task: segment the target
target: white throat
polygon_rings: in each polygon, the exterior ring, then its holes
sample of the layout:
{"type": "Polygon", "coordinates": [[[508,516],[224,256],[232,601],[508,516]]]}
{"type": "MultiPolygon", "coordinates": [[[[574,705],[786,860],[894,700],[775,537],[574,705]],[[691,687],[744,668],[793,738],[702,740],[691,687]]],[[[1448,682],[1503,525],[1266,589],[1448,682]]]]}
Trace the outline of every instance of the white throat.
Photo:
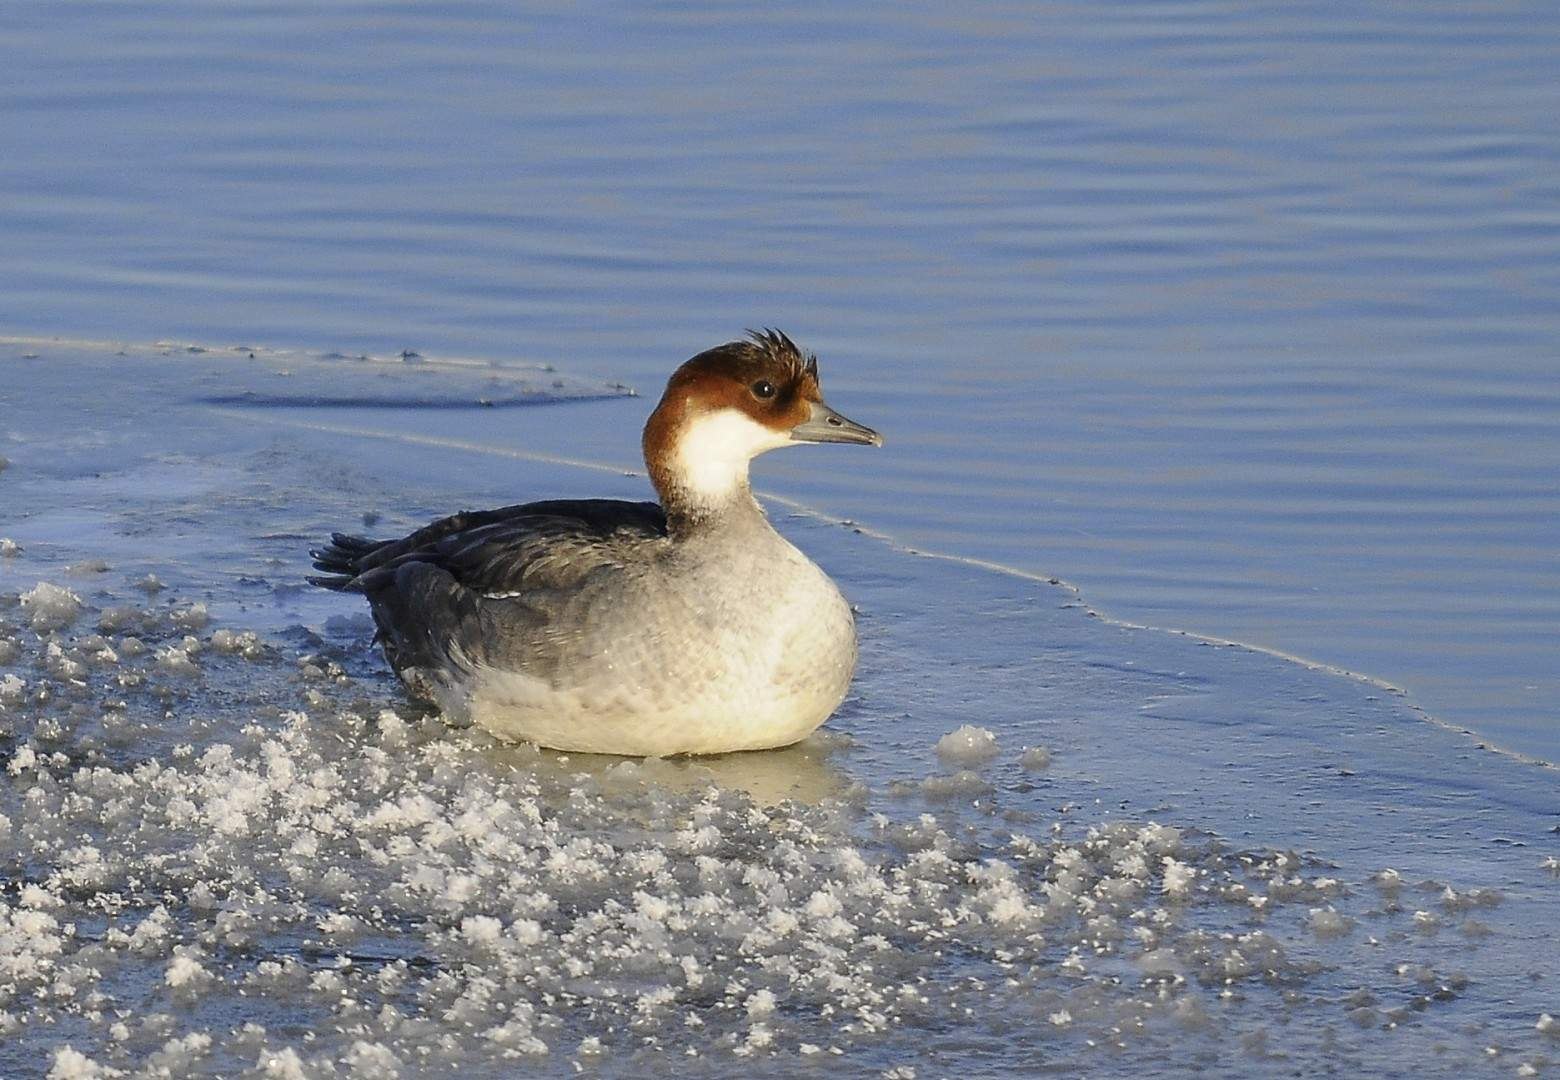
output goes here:
{"type": "Polygon", "coordinates": [[[749,461],[756,455],[791,443],[788,434],[775,431],[735,409],[727,408],[699,415],[688,424],[675,444],[670,465],[675,481],[688,497],[700,503],[711,504],[722,502],[748,487],[749,461]]]}

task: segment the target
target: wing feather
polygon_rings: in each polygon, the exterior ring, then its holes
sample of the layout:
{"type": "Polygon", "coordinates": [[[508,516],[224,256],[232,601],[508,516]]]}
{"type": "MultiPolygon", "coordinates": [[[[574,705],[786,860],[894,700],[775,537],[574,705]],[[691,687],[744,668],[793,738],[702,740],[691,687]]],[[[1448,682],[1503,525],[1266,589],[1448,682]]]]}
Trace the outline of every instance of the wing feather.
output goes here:
{"type": "Polygon", "coordinates": [[[387,654],[397,671],[432,673],[496,652],[523,663],[528,645],[545,637],[558,602],[591,576],[645,562],[669,545],[664,514],[657,504],[599,500],[557,500],[451,515],[398,540],[374,541],[337,534],[328,548],[314,552],[315,566],[337,577],[313,579],[326,587],[362,591],[368,599],[387,654]]]}

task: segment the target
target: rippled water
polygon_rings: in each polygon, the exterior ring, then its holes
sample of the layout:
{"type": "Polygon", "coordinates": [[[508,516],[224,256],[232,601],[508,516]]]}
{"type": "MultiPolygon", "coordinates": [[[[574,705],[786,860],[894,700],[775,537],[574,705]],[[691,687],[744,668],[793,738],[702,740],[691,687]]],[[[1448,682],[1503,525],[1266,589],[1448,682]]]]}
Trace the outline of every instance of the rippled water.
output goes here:
{"type": "MultiPolygon", "coordinates": [[[[678,359],[756,322],[781,325],[824,354],[826,379],[891,437],[890,452],[828,472],[828,506],[913,541],[1073,580],[1111,612],[1305,655],[1404,684],[1434,712],[1511,748],[1555,758],[1560,607],[1560,418],[1554,369],[1560,300],[1560,85],[1553,77],[1560,26],[1553,6],[1173,4],[659,8],[576,13],[475,4],[286,8],[163,4],[15,8],[2,31],[15,62],[0,77],[0,232],[5,240],[4,319],[17,332],[394,351],[404,347],[563,364],[652,389],[678,359]]],[[[776,487],[817,494],[819,477],[778,465],[776,487]]],[[[630,466],[636,453],[627,438],[609,449],[630,466]]]]}
{"type": "MultiPolygon", "coordinates": [[[[62,690],[2,747],[44,757],[8,777],[11,871],[52,891],[4,901],[54,915],[67,984],[105,988],[143,1020],[115,1061],[143,1062],[173,1034],[228,1030],[226,992],[187,1030],[157,1019],[189,1001],[164,976],[189,947],[234,994],[261,961],[305,964],[261,989],[270,1035],[245,1035],[230,1062],[246,1068],[335,1009],[335,985],[303,984],[362,941],[319,936],[343,889],[380,889],[383,868],[342,857],[346,881],[315,881],[310,860],[259,845],[263,874],[295,874],[285,919],[231,867],[200,878],[220,905],[170,900],[174,930],[123,956],[81,876],[80,832],[109,852],[116,822],[142,830],[95,881],[125,927],[193,883],[169,857],[225,852],[222,755],[263,777],[266,751],[241,732],[256,708],[309,708],[311,728],[267,720],[294,768],[380,735],[341,717],[396,701],[339,601],[297,588],[305,539],[368,508],[399,527],[459,505],[581,492],[634,495],[641,402],[615,396],[625,382],[652,396],[675,362],[752,324],[778,324],[818,352],[831,401],[889,437],[882,451],[780,455],[759,465],[758,484],[862,607],[866,641],[860,692],[836,723],[855,747],[783,762],[810,802],[847,792],[843,818],[777,815],[808,842],[858,851],[870,870],[768,865],[747,819],[727,819],[729,872],[780,873],[790,891],[942,875],[904,871],[905,850],[946,848],[960,870],[1013,858],[1025,902],[1053,901],[1060,857],[1103,867],[1133,843],[1123,834],[1085,851],[1089,827],[1159,816],[1191,831],[1182,854],[1221,886],[1183,913],[1155,877],[1138,914],[1174,920],[1181,977],[1211,959],[1195,934],[1271,932],[1291,958],[1251,997],[1165,991],[1182,1013],[1156,1028],[1150,981],[1057,966],[1097,940],[1134,962],[1151,947],[1098,938],[1058,910],[1021,992],[994,997],[995,940],[959,913],[957,962],[912,950],[923,973],[959,986],[885,1038],[851,1045],[853,1065],[890,1069],[935,1043],[947,1068],[1001,1071],[1005,1047],[1033,1068],[1415,1071],[1549,1067],[1554,1048],[1535,1027],[1552,978],[1553,773],[1479,751],[1479,743],[1560,759],[1560,181],[1560,14],[1552,6],[1140,4],[636,7],[578,12],[479,4],[290,7],[159,3],[11,7],[0,26],[10,61],[0,73],[0,317],[9,336],[200,341],[212,354],[158,354],[127,368],[80,344],[6,343],[0,371],[0,534],[24,545],[0,566],[0,600],[52,580],[83,591],[84,621],[52,638],[7,606],[0,624],[19,649],[0,669],[63,687],[100,609],[140,604],[157,649],[180,646],[171,605],[208,601],[220,628],[259,630],[269,651],[254,669],[216,659],[194,685],[147,654],[148,689],[128,701],[136,738],[97,731],[99,691],[62,690]],[[466,356],[520,367],[513,401],[566,396],[566,406],[467,410],[454,403],[495,396],[492,372],[437,367],[440,386],[302,365],[279,393],[261,368],[209,368],[234,345],[466,356]],[[964,722],[996,730],[1005,755],[967,788],[928,786],[936,737],[964,722]],[[140,755],[207,796],[172,835],[154,789],[130,785],[140,755]],[[1261,884],[1287,871],[1292,846],[1308,882],[1286,893],[1272,926],[1227,889],[1253,866],[1261,884]],[[322,642],[353,666],[345,700],[294,670],[322,642]],[[166,701],[204,755],[181,759],[150,734],[166,701]],[[1142,1021],[1150,1034],[1102,1067],[1089,1054],[1142,1021]],[[1039,778],[1016,764],[1028,740],[1056,751],[1039,778]],[[144,600],[133,583],[148,572],[170,583],[175,601],[144,600]],[[916,836],[875,832],[874,811],[900,824],[935,815],[916,836]],[[1338,939],[1309,920],[1329,904],[1353,923],[1338,939]],[[1053,845],[1024,863],[1001,830],[1053,845]],[[1244,646],[1291,653],[1374,681],[1289,663],[1244,646]],[[1402,896],[1368,884],[1388,864],[1406,875],[1402,896]],[[222,938],[246,919],[274,919],[257,937],[222,938]],[[885,543],[817,524],[849,518],[885,543]],[[1486,912],[1473,889],[1499,889],[1507,903],[1486,912]],[[1048,1021],[1070,1000],[1077,1027],[1048,1021]]],[[[394,999],[421,1023],[514,957],[471,953],[456,911],[414,891],[373,927],[432,974],[394,999]]],[[[438,772],[439,735],[383,747],[407,772],[403,791],[356,772],[318,790],[425,797],[445,822],[471,797],[438,772]]],[[[10,1046],[7,1070],[31,1070],[65,1036],[108,1048],[111,1028],[55,994],[56,972],[3,1010],[65,1024],[10,1046]]],[[[558,820],[565,831],[615,822],[608,877],[628,882],[641,836],[637,787],[558,820]]],[[[585,993],[600,1012],[538,1014],[553,1066],[621,1014],[585,993]]],[[[406,1055],[442,1029],[373,1022],[362,1037],[406,1055]]],[[[772,1025],[791,1069],[816,1017],[783,1007],[772,1025]]],[[[501,772],[471,782],[507,805],[548,797],[501,772]]],[[[485,912],[539,883],[481,872],[485,912]]],[[[773,770],[736,766],[717,780],[742,791],[773,770]]],[[[674,1055],[750,1031],[670,1038],[674,1055]]],[[[717,942],[673,934],[689,954],[716,964],[717,942]]],[[[547,789],[568,776],[498,757],[547,789]]],[[[503,983],[504,1002],[531,1001],[537,986],[503,983]]],[[[676,878],[663,897],[690,901],[696,883],[676,878]]],[[[867,937],[870,911],[842,912],[867,937]]]]}

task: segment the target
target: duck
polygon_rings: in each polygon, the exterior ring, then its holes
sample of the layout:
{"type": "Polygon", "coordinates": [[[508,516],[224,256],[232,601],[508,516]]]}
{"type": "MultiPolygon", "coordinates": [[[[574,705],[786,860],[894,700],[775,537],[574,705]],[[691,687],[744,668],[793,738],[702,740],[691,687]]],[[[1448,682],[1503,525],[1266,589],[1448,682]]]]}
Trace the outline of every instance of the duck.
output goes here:
{"type": "Polygon", "coordinates": [[[478,726],[501,740],[533,743],[556,751],[648,757],[715,754],[783,747],[806,738],[835,712],[851,685],[858,655],[854,613],[832,578],[774,528],[750,488],[750,462],[768,451],[812,442],[882,446],[881,435],[833,410],[822,398],[816,355],[804,352],[782,331],[765,329],[697,354],[676,369],[643,429],[642,452],[658,501],[558,499],[452,514],[398,539],[376,540],[335,532],[329,545],[311,552],[319,586],[366,597],[386,659],[411,697],[439,711],[453,724],[478,726]]]}

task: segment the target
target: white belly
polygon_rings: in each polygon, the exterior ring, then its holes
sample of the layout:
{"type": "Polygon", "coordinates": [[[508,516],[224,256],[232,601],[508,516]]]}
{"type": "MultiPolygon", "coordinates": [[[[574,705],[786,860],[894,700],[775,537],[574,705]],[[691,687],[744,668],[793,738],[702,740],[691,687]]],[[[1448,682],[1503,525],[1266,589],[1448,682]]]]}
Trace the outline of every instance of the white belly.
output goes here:
{"type": "Polygon", "coordinates": [[[719,753],[786,746],[807,736],[830,716],[847,692],[856,657],[854,622],[847,603],[822,571],[803,559],[767,595],[761,609],[748,598],[727,603],[704,594],[699,597],[701,617],[672,618],[630,626],[554,679],[482,666],[447,682],[436,694],[445,713],[473,722],[499,737],[567,751],[646,756],[719,753]]]}
{"type": "Polygon", "coordinates": [[[647,707],[637,702],[618,702],[605,709],[598,695],[550,689],[523,675],[487,670],[473,683],[466,704],[471,721],[505,740],[533,742],[556,750],[636,756],[669,756],[681,754],[710,754],[787,746],[807,736],[828,718],[843,697],[843,692],[809,701],[788,700],[755,706],[750,702],[708,696],[667,707],[647,707]]]}

